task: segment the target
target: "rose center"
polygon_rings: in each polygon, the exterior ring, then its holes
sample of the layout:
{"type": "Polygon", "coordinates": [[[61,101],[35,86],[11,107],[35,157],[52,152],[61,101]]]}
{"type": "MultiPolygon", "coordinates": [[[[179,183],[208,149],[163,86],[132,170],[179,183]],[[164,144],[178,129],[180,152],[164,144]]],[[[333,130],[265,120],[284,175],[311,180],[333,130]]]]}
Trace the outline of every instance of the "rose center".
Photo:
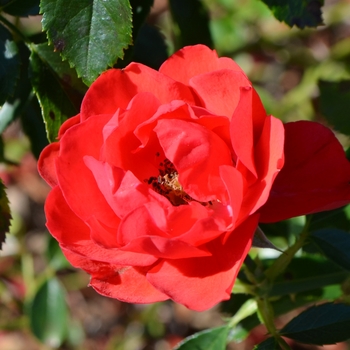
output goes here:
{"type": "Polygon", "coordinates": [[[164,159],[164,161],[159,163],[159,175],[156,177],[151,177],[145,180],[156,192],[164,196],[175,206],[183,205],[187,205],[191,201],[196,201],[205,206],[212,203],[209,203],[200,202],[194,199],[183,190],[183,188],[178,179],[179,175],[174,165],[168,159],[164,159]]]}

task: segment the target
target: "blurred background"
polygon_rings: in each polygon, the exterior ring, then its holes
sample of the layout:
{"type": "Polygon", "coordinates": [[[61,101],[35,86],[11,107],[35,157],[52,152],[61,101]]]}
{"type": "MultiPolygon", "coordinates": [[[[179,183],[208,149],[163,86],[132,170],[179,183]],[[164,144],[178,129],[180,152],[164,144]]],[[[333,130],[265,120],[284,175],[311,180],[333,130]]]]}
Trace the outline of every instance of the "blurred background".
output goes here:
{"type": "MultiPolygon", "coordinates": [[[[184,338],[200,330],[224,324],[223,315],[230,316],[230,309],[227,303],[205,312],[200,313],[191,311],[170,301],[151,305],[130,305],[98,295],[93,289],[88,287],[89,277],[84,272],[73,269],[66,261],[56,243],[45,228],[44,204],[49,188],[38,175],[36,168],[36,160],[32,154],[29,141],[22,131],[20,122],[15,121],[4,133],[4,157],[11,162],[0,164],[0,176],[6,186],[12,213],[11,231],[0,254],[0,350],[85,349],[90,350],[169,350],[184,338]]],[[[335,128],[325,117],[319,98],[320,94],[326,91],[320,81],[335,82],[350,78],[350,0],[326,0],[323,9],[324,26],[314,29],[291,28],[275,19],[265,4],[258,0],[203,0],[210,16],[210,28],[215,47],[219,55],[233,58],[244,70],[261,96],[267,112],[287,122],[303,119],[316,120],[335,128]]],[[[174,52],[178,45],[175,33],[179,29],[174,25],[166,0],[156,0],[147,24],[157,29],[165,39],[169,54],[174,52]]],[[[261,326],[257,326],[244,342],[231,342],[227,349],[249,350],[265,336],[266,330],[261,326]]],[[[41,32],[40,17],[36,16],[20,20],[19,26],[26,32],[35,35],[41,32]]],[[[295,311],[275,321],[281,327],[296,315],[295,311]]],[[[322,347],[328,350],[341,350],[350,349],[350,345],[344,344],[322,347]]],[[[336,133],[344,146],[350,146],[349,138],[341,133],[336,133]]],[[[318,347],[294,344],[292,349],[318,349],[318,347]]],[[[277,240],[276,244],[283,247],[284,243],[277,240]]]]}

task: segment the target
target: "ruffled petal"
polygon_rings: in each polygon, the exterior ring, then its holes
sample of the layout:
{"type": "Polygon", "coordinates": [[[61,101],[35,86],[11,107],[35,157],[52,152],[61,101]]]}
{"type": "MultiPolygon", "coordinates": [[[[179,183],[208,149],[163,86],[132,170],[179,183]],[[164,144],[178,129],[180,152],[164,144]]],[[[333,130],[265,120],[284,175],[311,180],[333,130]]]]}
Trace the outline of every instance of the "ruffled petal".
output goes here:
{"type": "Polygon", "coordinates": [[[229,299],[235,279],[244,260],[250,248],[253,234],[257,226],[259,215],[253,215],[232,232],[227,241],[223,244],[221,239],[219,238],[212,242],[207,244],[208,249],[212,252],[213,256],[207,257],[176,260],[169,260],[163,261],[148,271],[147,276],[148,281],[158,289],[175,301],[184,305],[191,309],[198,311],[202,311],[210,308],[221,301],[229,299]]]}
{"type": "Polygon", "coordinates": [[[75,125],[80,123],[80,114],[77,115],[66,120],[61,126],[59,130],[58,137],[58,139],[61,139],[64,134],[67,130],[75,125]]]}
{"type": "MultiPolygon", "coordinates": [[[[154,256],[143,254],[129,252],[125,252],[112,248],[105,249],[96,243],[91,239],[89,226],[74,214],[67,204],[59,187],[55,187],[48,195],[45,205],[45,211],[47,219],[47,228],[65,250],[74,253],[74,256],[80,256],[87,266],[83,265],[79,265],[73,260],[68,259],[73,266],[82,268],[88,272],[90,271],[88,267],[91,261],[96,261],[113,264],[139,266],[149,266],[158,260],[154,256]]],[[[106,233],[105,229],[98,228],[100,231],[94,233],[94,236],[100,235],[99,240],[103,240],[102,235],[106,233]]],[[[92,226],[92,229],[96,229],[96,226],[92,226]]],[[[110,238],[108,235],[104,240],[110,238]]]]}
{"type": "Polygon", "coordinates": [[[194,46],[187,46],[178,51],[165,61],[160,68],[159,71],[163,74],[187,85],[192,77],[217,70],[226,68],[234,71],[243,72],[241,68],[231,59],[227,58],[219,58],[215,50],[212,50],[206,46],[202,45],[196,45],[194,46]]]}
{"type": "Polygon", "coordinates": [[[229,203],[227,206],[230,211],[231,221],[231,226],[227,228],[227,232],[226,236],[228,236],[230,231],[234,226],[232,225],[239,226],[235,223],[239,222],[240,223],[246,218],[241,216],[241,208],[243,200],[243,181],[241,173],[233,167],[227,166],[220,166],[220,175],[226,187],[229,198],[229,203]]]}
{"type": "Polygon", "coordinates": [[[285,137],[283,123],[278,119],[270,116],[265,118],[265,121],[262,133],[258,143],[255,149],[255,160],[259,181],[254,188],[250,188],[249,192],[256,195],[258,199],[250,212],[251,214],[259,208],[267,201],[274,181],[276,177],[284,166],[284,143],[285,137]]]}
{"type": "Polygon", "coordinates": [[[212,113],[220,116],[224,116],[231,118],[238,104],[240,97],[240,87],[252,86],[251,84],[245,75],[242,71],[236,71],[225,69],[211,72],[194,77],[190,81],[190,85],[200,98],[202,106],[209,110],[212,113]]]}
{"type": "Polygon", "coordinates": [[[179,174],[179,181],[187,193],[194,198],[203,202],[219,199],[223,202],[227,200],[226,189],[221,179],[219,172],[219,166],[224,165],[232,165],[231,153],[226,144],[217,134],[200,125],[180,120],[170,119],[172,120],[160,120],[154,130],[157,134],[160,143],[166,156],[175,166],[179,174]]]}
{"type": "Polygon", "coordinates": [[[112,125],[116,125],[115,116],[111,119],[111,124],[107,124],[104,130],[104,136],[105,138],[103,147],[101,151],[101,160],[124,170],[129,170],[142,181],[155,174],[158,174],[159,155],[160,148],[159,143],[148,145],[148,148],[142,152],[135,152],[140,147],[141,143],[139,139],[135,134],[135,130],[138,125],[151,118],[157,110],[159,106],[159,101],[152,95],[148,93],[140,93],[134,97],[128,106],[126,111],[120,117],[117,127],[111,132],[112,125]]]}
{"type": "Polygon", "coordinates": [[[293,217],[337,208],[350,203],[350,163],[346,158],[342,147],[330,129],[314,122],[301,121],[285,124],[285,165],[277,177],[272,187],[268,201],[261,209],[261,222],[275,222],[293,217]]]}
{"type": "Polygon", "coordinates": [[[60,148],[60,144],[58,142],[54,142],[45,147],[41,153],[38,162],[38,171],[41,176],[53,189],[58,183],[56,171],[56,164],[55,166],[56,159],[59,153],[60,148]]]}
{"type": "Polygon", "coordinates": [[[118,108],[126,109],[129,103],[135,95],[141,92],[147,92],[151,93],[163,103],[168,103],[174,100],[182,100],[191,104],[195,104],[195,98],[190,88],[185,85],[170,78],[148,67],[138,63],[132,63],[124,69],[111,69],[103,73],[90,87],[83,100],[81,108],[81,120],[84,120],[91,116],[98,114],[114,114],[118,108]]]}
{"type": "Polygon", "coordinates": [[[103,141],[102,136],[102,131],[103,127],[111,117],[110,115],[101,115],[90,118],[84,122],[68,129],[60,141],[60,152],[56,162],[56,169],[59,185],[67,202],[72,209],[81,219],[86,220],[93,215],[103,222],[110,222],[114,220],[115,215],[96,184],[96,182],[89,168],[84,164],[84,156],[90,156],[99,159],[100,149],[103,141]]]}
{"type": "Polygon", "coordinates": [[[91,260],[76,254],[63,248],[63,252],[68,260],[72,262],[73,266],[84,269],[86,271],[91,275],[90,286],[96,290],[100,294],[108,297],[115,298],[121,301],[132,303],[150,303],[167,300],[169,297],[156,289],[148,282],[145,276],[149,268],[147,267],[141,267],[121,266],[103,263],[91,260]]]}
{"type": "Polygon", "coordinates": [[[256,177],[257,177],[254,158],[254,151],[255,145],[258,141],[261,134],[266,116],[264,108],[257,94],[253,88],[249,86],[240,89],[240,96],[238,104],[233,114],[230,125],[230,132],[233,149],[237,157],[237,162],[242,162],[249,171],[256,177]]]}
{"type": "Polygon", "coordinates": [[[226,231],[228,225],[225,221],[226,217],[221,217],[212,210],[209,210],[197,203],[191,203],[191,205],[165,208],[156,203],[149,203],[135,210],[125,217],[120,226],[118,233],[118,242],[124,251],[131,251],[150,254],[159,257],[170,259],[175,259],[210,255],[203,245],[207,242],[214,239],[226,231]]]}

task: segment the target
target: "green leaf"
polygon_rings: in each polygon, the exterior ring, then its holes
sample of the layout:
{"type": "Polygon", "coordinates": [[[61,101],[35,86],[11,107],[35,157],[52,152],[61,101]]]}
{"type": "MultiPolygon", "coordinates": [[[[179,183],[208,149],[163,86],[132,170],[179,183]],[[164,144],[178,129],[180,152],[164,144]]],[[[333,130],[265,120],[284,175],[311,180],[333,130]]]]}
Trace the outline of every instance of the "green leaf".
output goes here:
{"type": "Polygon", "coordinates": [[[113,66],[117,59],[124,56],[123,50],[127,48],[132,42],[132,25],[131,8],[128,0],[100,1],[102,0],[41,0],[41,11],[43,14],[43,29],[47,31],[49,42],[54,45],[55,51],[60,52],[63,58],[68,60],[71,66],[75,67],[78,73],[86,84],[90,85],[97,77],[102,72],[109,66],[113,66]]]}
{"type": "Polygon", "coordinates": [[[283,21],[291,27],[295,25],[302,29],[306,27],[316,27],[323,24],[321,8],[324,4],[324,0],[262,0],[270,9],[274,15],[279,21],[283,21]]]}
{"type": "Polygon", "coordinates": [[[9,231],[11,215],[10,213],[9,202],[5,191],[5,187],[0,178],[0,249],[2,249],[2,245],[5,241],[6,233],[10,232],[9,231]]]}
{"type": "Polygon", "coordinates": [[[20,116],[23,130],[28,137],[30,141],[31,146],[31,150],[36,159],[38,159],[42,150],[48,145],[48,140],[46,135],[46,131],[39,104],[35,96],[34,95],[30,102],[26,108],[20,116]]]}
{"type": "Polygon", "coordinates": [[[350,306],[343,304],[335,304],[327,303],[322,305],[312,307],[303,312],[289,322],[280,332],[280,334],[287,337],[303,343],[320,345],[331,344],[344,341],[350,338],[350,306]]]}
{"type": "MultiPolygon", "coordinates": [[[[285,271],[276,281],[273,285],[262,286],[258,291],[259,295],[272,297],[275,296],[280,296],[297,293],[324,287],[329,285],[338,284],[344,281],[350,274],[337,265],[320,255],[310,255],[293,259],[285,271]]],[[[263,260],[264,265],[268,265],[272,260],[263,260]]]]}
{"type": "Polygon", "coordinates": [[[11,33],[4,27],[0,24],[0,106],[2,106],[9,97],[13,94],[20,72],[20,61],[18,53],[18,49],[17,45],[13,40],[11,33]]]}
{"type": "Polygon", "coordinates": [[[158,70],[162,63],[168,58],[167,49],[166,45],[163,38],[158,29],[147,24],[144,24],[139,31],[135,44],[132,61],[142,63],[154,69],[158,70]]]}
{"type": "Polygon", "coordinates": [[[271,337],[267,339],[258,345],[254,347],[254,350],[282,350],[282,349],[278,343],[276,339],[271,337]]]}
{"type": "Polygon", "coordinates": [[[3,11],[13,16],[19,16],[24,17],[38,15],[39,13],[39,6],[40,0],[0,0],[0,11],[3,11]]]}
{"type": "Polygon", "coordinates": [[[324,229],[311,233],[310,238],[319,248],[325,256],[345,269],[350,271],[350,257],[349,253],[350,249],[350,233],[341,230],[335,229],[324,229]]]}
{"type": "Polygon", "coordinates": [[[12,95],[7,100],[3,106],[0,110],[0,134],[6,129],[9,124],[22,114],[25,109],[32,98],[32,87],[28,77],[28,67],[29,55],[30,53],[28,49],[21,41],[18,45],[20,60],[21,62],[20,67],[20,71],[19,80],[21,83],[16,85],[15,89],[12,95]]]}
{"type": "Polygon", "coordinates": [[[226,350],[226,344],[228,333],[228,328],[225,326],[215,328],[206,330],[197,333],[187,338],[174,348],[174,350],[226,350]]]}
{"type": "Polygon", "coordinates": [[[330,82],[321,80],[318,84],[320,92],[319,100],[319,104],[320,112],[335,129],[344,134],[350,135],[350,117],[348,112],[350,109],[350,80],[346,80],[338,82],[330,82]]]}
{"type": "Polygon", "coordinates": [[[153,7],[154,0],[130,0],[130,4],[132,8],[132,12],[133,16],[132,15],[133,28],[132,30],[133,34],[133,38],[135,42],[136,37],[137,39],[138,32],[150,12],[152,5],[153,7]]]}
{"type": "MultiPolygon", "coordinates": [[[[343,294],[342,293],[340,286],[336,284],[336,286],[314,289],[316,290],[309,290],[305,292],[290,295],[286,295],[270,302],[273,309],[273,313],[276,317],[284,314],[305,305],[321,300],[333,300],[343,294]]],[[[244,319],[240,322],[230,331],[229,335],[229,339],[237,342],[241,342],[248,336],[250,331],[261,323],[256,313],[244,319]]]]}
{"type": "Polygon", "coordinates": [[[50,235],[48,235],[46,254],[49,261],[50,266],[56,271],[66,268],[70,268],[71,266],[68,262],[63,253],[57,241],[50,235]]]}
{"type": "Polygon", "coordinates": [[[209,16],[207,11],[203,4],[203,2],[199,0],[170,0],[169,2],[173,19],[178,26],[180,32],[179,39],[178,48],[189,45],[204,44],[209,47],[213,47],[213,44],[209,27],[209,16]]]}
{"type": "Polygon", "coordinates": [[[65,292],[59,281],[55,278],[51,278],[42,285],[36,293],[29,308],[30,326],[32,332],[42,342],[52,347],[57,348],[63,343],[67,334],[68,311],[65,299],[65,292]]]}
{"type": "Polygon", "coordinates": [[[343,230],[348,230],[350,226],[350,216],[348,212],[350,208],[350,206],[346,206],[332,210],[313,214],[308,216],[309,226],[309,231],[314,231],[325,228],[335,228],[343,230]]]}
{"type": "MultiPolygon", "coordinates": [[[[30,58],[30,68],[29,72],[34,91],[39,101],[46,126],[47,136],[49,141],[52,142],[56,139],[60,127],[65,120],[74,115],[77,114],[78,110],[71,99],[71,94],[68,93],[64,87],[64,83],[52,68],[55,64],[56,60],[47,61],[47,56],[42,53],[51,49],[45,44],[31,46],[32,52],[30,58]]],[[[58,53],[51,52],[51,55],[55,55],[59,57],[58,53]]]]}

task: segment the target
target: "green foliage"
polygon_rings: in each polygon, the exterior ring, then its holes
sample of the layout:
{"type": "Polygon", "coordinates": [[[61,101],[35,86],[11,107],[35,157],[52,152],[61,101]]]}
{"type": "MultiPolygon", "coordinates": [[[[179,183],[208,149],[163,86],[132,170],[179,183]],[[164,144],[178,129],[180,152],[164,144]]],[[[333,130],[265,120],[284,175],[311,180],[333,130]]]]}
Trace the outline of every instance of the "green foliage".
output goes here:
{"type": "Polygon", "coordinates": [[[3,11],[13,16],[18,16],[25,17],[29,16],[38,15],[39,13],[39,4],[40,0],[0,0],[0,11],[3,11]]]}
{"type": "Polygon", "coordinates": [[[0,26],[0,106],[2,106],[9,97],[13,94],[17,81],[19,77],[20,69],[20,63],[18,49],[17,45],[13,39],[11,33],[4,27],[0,26]]]}
{"type": "Polygon", "coordinates": [[[78,74],[88,86],[109,66],[113,66],[117,59],[123,57],[123,50],[127,48],[131,43],[131,31],[132,25],[131,12],[131,8],[128,0],[104,1],[92,0],[41,0],[41,11],[43,14],[43,29],[47,31],[49,43],[53,45],[55,51],[60,52],[63,58],[68,60],[71,66],[75,67],[78,74]]]}
{"type": "Polygon", "coordinates": [[[204,44],[209,47],[213,47],[213,45],[209,28],[209,18],[206,10],[200,0],[169,0],[172,15],[179,29],[178,48],[189,45],[200,44],[204,44]]]}
{"type": "Polygon", "coordinates": [[[350,248],[350,233],[343,231],[335,229],[324,229],[317,231],[313,232],[310,236],[311,239],[328,258],[336,263],[340,266],[349,271],[350,271],[350,258],[349,254],[350,248]]]}
{"type": "Polygon", "coordinates": [[[327,120],[330,125],[331,125],[337,130],[347,135],[350,135],[350,117],[348,112],[350,108],[350,80],[345,80],[337,82],[333,82],[321,80],[319,81],[320,97],[319,99],[320,103],[320,111],[327,120]]]}
{"type": "Polygon", "coordinates": [[[323,24],[322,17],[321,8],[324,2],[323,0],[262,0],[271,10],[276,18],[280,21],[287,23],[291,27],[295,25],[302,29],[306,27],[315,27],[323,24]]]}
{"type": "Polygon", "coordinates": [[[270,288],[267,292],[269,297],[286,295],[295,293],[299,293],[343,282],[349,275],[349,274],[331,262],[316,255],[317,256],[307,256],[300,258],[294,258],[287,269],[283,274],[270,288]]]}
{"type": "MultiPolygon", "coordinates": [[[[72,94],[68,94],[63,85],[64,83],[52,68],[59,57],[58,53],[53,52],[51,48],[45,44],[41,44],[39,45],[32,45],[32,51],[30,59],[30,76],[33,88],[39,101],[46,126],[48,140],[52,142],[56,139],[60,127],[65,120],[73,115],[77,114],[78,110],[72,101],[72,94]]],[[[58,67],[58,72],[70,82],[72,81],[71,76],[74,75],[69,73],[69,66],[63,67],[60,65],[56,65],[58,67]]]]}
{"type": "Polygon", "coordinates": [[[167,49],[163,38],[161,34],[158,29],[147,24],[144,24],[140,29],[135,44],[133,54],[133,61],[145,64],[146,65],[155,69],[159,69],[162,63],[168,58],[167,49]]]}
{"type": "Polygon", "coordinates": [[[59,348],[63,342],[67,335],[67,320],[68,312],[65,297],[65,292],[59,281],[55,278],[51,278],[44,283],[37,291],[29,307],[30,326],[33,333],[40,341],[54,348],[59,348]]]}
{"type": "Polygon", "coordinates": [[[21,64],[20,65],[19,76],[17,82],[21,82],[16,84],[16,85],[11,97],[10,95],[7,100],[3,106],[0,110],[0,133],[4,132],[8,125],[14,121],[17,118],[22,115],[27,106],[30,102],[32,98],[32,87],[29,80],[28,75],[28,67],[29,51],[25,45],[21,41],[18,45],[20,60],[21,64]]]}
{"type": "Polygon", "coordinates": [[[275,338],[269,338],[267,339],[255,347],[254,346],[254,350],[282,350],[282,349],[279,344],[275,338]]]}
{"type": "Polygon", "coordinates": [[[350,326],[350,306],[343,304],[337,304],[327,303],[322,305],[312,307],[303,312],[290,321],[280,332],[280,334],[289,338],[305,343],[321,345],[332,344],[346,340],[350,338],[349,330],[350,326]]]}
{"type": "Polygon", "coordinates": [[[177,346],[176,346],[174,350],[226,350],[226,341],[228,333],[228,329],[226,326],[222,326],[197,333],[187,338],[183,341],[177,346]]]}

